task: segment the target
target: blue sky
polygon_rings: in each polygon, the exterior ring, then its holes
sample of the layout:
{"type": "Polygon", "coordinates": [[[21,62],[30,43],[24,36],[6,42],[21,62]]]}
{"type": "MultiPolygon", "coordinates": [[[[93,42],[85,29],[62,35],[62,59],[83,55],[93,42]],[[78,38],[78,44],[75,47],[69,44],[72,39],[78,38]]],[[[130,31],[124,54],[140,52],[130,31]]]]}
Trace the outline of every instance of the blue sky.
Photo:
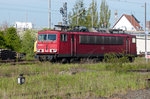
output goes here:
{"type": "MultiPolygon", "coordinates": [[[[26,22],[26,21],[31,22],[36,25],[34,26],[37,27],[47,27],[48,25],[48,0],[0,0],[0,21],[0,25],[4,23],[5,22],[7,22],[11,25],[17,21],[26,22]]],[[[137,19],[141,22],[141,26],[145,27],[144,26],[145,10],[143,6],[144,6],[144,3],[147,2],[147,20],[150,20],[150,0],[110,0],[106,0],[108,5],[109,5],[109,9],[111,9],[111,17],[110,21],[112,26],[114,25],[115,19],[115,10],[119,11],[118,12],[118,18],[123,14],[134,14],[137,19]]],[[[60,7],[64,6],[63,5],[63,2],[67,2],[68,4],[68,12],[71,11],[76,1],[77,0],[51,0],[52,10],[52,16],[51,20],[52,20],[51,24],[54,25],[63,20],[59,11],[60,7]]],[[[91,0],[84,0],[85,4],[85,7],[88,8],[89,4],[93,1],[91,0]]],[[[98,10],[99,10],[101,2],[101,0],[97,0],[98,6],[98,10]]]]}

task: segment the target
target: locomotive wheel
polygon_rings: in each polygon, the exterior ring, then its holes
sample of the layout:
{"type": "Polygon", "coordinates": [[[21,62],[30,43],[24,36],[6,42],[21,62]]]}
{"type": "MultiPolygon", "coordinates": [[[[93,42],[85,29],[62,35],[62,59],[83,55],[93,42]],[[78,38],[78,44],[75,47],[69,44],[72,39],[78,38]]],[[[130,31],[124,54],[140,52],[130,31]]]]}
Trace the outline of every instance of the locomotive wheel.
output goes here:
{"type": "Polygon", "coordinates": [[[39,56],[39,61],[41,62],[45,61],[40,57],[39,56]]]}
{"type": "Polygon", "coordinates": [[[70,58],[70,63],[74,63],[75,59],[73,57],[71,60],[70,58]]]}
{"type": "Polygon", "coordinates": [[[71,58],[70,61],[70,63],[80,63],[80,58],[71,58]]]}
{"type": "Polygon", "coordinates": [[[66,58],[64,58],[60,61],[64,64],[68,62],[66,58]]]}
{"type": "Polygon", "coordinates": [[[48,60],[52,63],[56,62],[57,61],[53,58],[48,60]]]}
{"type": "Polygon", "coordinates": [[[134,57],[128,57],[129,61],[129,62],[133,62],[134,61],[134,57]]]}

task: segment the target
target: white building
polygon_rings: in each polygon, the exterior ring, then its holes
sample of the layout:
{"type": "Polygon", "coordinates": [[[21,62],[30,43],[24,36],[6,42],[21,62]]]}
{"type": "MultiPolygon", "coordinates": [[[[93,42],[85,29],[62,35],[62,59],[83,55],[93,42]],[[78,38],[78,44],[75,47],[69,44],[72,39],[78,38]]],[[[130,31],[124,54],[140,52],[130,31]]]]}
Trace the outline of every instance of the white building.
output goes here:
{"type": "Polygon", "coordinates": [[[139,21],[132,15],[129,15],[123,14],[118,21],[117,21],[113,27],[113,29],[121,29],[125,31],[141,31],[142,29],[143,28],[139,25],[139,21]]]}
{"type": "MultiPolygon", "coordinates": [[[[145,39],[139,38],[137,38],[137,44],[136,42],[137,46],[137,54],[145,53],[145,39]]],[[[147,42],[147,52],[150,53],[150,39],[148,39],[147,42]]]]}
{"type": "MultiPolygon", "coordinates": [[[[121,29],[132,35],[136,35],[137,41],[136,39],[137,53],[138,55],[142,53],[142,54],[145,53],[145,33],[142,28],[139,24],[139,21],[133,16],[135,15],[129,15],[123,14],[119,19],[118,21],[117,18],[117,12],[115,12],[115,16],[116,22],[114,26],[111,28],[116,29],[121,29]]],[[[148,34],[147,47],[147,52],[149,52],[150,54],[150,34],[148,34]]],[[[149,26],[147,21],[147,27],[149,26]]]]}
{"type": "Polygon", "coordinates": [[[18,29],[32,29],[33,28],[33,24],[30,22],[15,22],[14,27],[18,29]]]}

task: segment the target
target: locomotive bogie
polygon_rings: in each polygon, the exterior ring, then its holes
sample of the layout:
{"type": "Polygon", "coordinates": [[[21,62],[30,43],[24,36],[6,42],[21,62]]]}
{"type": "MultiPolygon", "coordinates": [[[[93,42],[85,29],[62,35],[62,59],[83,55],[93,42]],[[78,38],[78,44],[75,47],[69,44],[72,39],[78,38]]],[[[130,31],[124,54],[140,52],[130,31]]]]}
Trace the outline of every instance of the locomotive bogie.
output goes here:
{"type": "Polygon", "coordinates": [[[44,55],[40,54],[42,55],[37,55],[37,57],[39,60],[40,61],[50,61],[51,62],[55,61],[55,56],[53,55],[44,55]]]}

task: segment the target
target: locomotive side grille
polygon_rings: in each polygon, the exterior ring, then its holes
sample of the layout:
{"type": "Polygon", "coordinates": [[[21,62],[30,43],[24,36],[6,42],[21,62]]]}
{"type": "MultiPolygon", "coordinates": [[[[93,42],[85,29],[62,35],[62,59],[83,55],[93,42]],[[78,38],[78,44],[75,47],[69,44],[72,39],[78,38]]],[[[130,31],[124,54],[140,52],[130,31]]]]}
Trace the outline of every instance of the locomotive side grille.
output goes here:
{"type": "Polygon", "coordinates": [[[123,45],[123,37],[115,36],[102,36],[88,35],[81,35],[79,36],[80,42],[80,44],[96,44],[99,45],[97,44],[110,45],[123,45]]]}

